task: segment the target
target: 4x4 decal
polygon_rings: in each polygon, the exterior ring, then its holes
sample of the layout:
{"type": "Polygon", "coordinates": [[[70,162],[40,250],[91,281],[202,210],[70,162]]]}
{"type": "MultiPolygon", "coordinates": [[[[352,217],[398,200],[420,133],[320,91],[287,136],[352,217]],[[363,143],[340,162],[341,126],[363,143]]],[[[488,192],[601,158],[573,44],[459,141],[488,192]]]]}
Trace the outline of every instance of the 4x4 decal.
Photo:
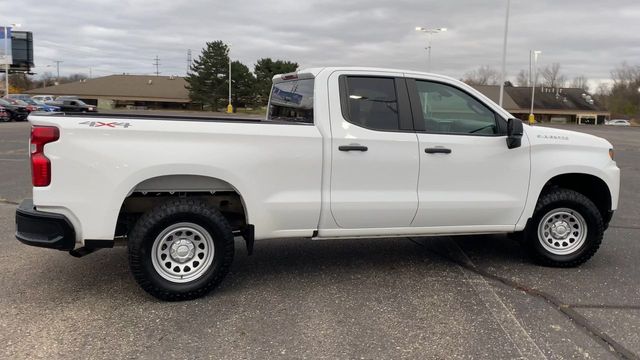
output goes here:
{"type": "Polygon", "coordinates": [[[131,126],[131,124],[127,122],[110,122],[90,121],[79,122],[80,125],[87,125],[90,127],[106,127],[113,128],[120,127],[127,128],[131,126]]]}

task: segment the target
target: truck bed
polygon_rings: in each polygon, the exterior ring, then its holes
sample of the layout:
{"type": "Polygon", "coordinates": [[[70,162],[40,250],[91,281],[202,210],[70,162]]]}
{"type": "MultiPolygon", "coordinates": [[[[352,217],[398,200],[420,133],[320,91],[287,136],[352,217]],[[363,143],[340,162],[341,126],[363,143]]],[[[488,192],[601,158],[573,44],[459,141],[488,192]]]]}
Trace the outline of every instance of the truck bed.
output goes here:
{"type": "Polygon", "coordinates": [[[107,118],[142,120],[164,120],[175,121],[179,120],[190,121],[235,122],[246,122],[255,123],[259,122],[276,123],[280,121],[266,121],[262,115],[249,115],[245,116],[229,115],[216,115],[191,113],[183,114],[176,112],[148,113],[111,111],[113,112],[81,113],[66,113],[62,112],[48,113],[37,113],[38,116],[58,117],[107,118]]]}

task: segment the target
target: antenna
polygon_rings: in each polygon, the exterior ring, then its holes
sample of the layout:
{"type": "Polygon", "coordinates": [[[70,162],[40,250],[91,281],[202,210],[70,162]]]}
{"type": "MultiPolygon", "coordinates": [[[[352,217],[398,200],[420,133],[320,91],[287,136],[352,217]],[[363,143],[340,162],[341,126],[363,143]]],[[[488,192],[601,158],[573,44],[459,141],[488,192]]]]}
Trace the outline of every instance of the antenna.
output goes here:
{"type": "Polygon", "coordinates": [[[159,71],[159,67],[160,63],[159,62],[160,60],[157,54],[154,60],[155,60],[153,64],[156,68],[155,74],[157,75],[155,76],[159,76],[160,72],[159,71]]]}
{"type": "Polygon", "coordinates": [[[187,75],[190,71],[190,70],[192,62],[192,54],[191,49],[188,49],[187,52],[187,75]]]}

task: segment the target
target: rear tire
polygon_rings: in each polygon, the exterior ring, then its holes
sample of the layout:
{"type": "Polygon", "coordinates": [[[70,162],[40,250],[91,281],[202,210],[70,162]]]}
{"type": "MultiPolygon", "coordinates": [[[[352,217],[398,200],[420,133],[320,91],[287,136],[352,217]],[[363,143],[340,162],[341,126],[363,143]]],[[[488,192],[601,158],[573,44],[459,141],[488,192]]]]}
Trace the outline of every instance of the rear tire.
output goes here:
{"type": "Polygon", "coordinates": [[[176,301],[193,299],[203,296],[215,288],[227,274],[233,260],[234,252],[234,239],[230,225],[218,210],[201,201],[189,199],[174,199],[166,202],[141,216],[131,231],[128,239],[130,269],[136,281],[146,292],[161,300],[176,301]]]}
{"type": "Polygon", "coordinates": [[[559,188],[542,195],[537,204],[534,213],[525,230],[526,242],[534,259],[540,264],[555,267],[574,267],[582,264],[591,258],[597,251],[602,241],[604,229],[604,222],[601,214],[592,201],[582,194],[572,190],[559,188]]]}

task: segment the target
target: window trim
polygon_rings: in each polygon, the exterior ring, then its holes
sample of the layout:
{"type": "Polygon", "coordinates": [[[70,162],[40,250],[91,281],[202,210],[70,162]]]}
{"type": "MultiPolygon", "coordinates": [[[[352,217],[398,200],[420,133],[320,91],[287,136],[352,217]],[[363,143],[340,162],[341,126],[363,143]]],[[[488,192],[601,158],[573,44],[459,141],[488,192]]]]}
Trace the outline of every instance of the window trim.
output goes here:
{"type": "Polygon", "coordinates": [[[484,137],[501,137],[507,135],[506,122],[498,113],[488,106],[476,96],[461,88],[446,82],[434,80],[410,78],[406,78],[406,82],[408,89],[414,123],[414,128],[416,133],[440,134],[445,135],[479,136],[484,137]],[[451,87],[469,96],[478,102],[494,115],[494,120],[497,130],[496,134],[469,133],[455,132],[442,132],[430,131],[425,128],[424,123],[425,122],[422,111],[421,102],[418,94],[416,82],[418,81],[423,81],[451,87]]]}
{"type": "Polygon", "coordinates": [[[339,89],[341,113],[344,120],[355,126],[373,131],[384,132],[398,132],[415,133],[414,120],[411,108],[411,102],[409,96],[409,90],[406,83],[406,79],[402,77],[378,75],[358,74],[348,75],[344,74],[339,76],[338,80],[339,84],[339,89]],[[398,130],[384,129],[378,129],[365,126],[352,121],[349,113],[350,111],[347,82],[348,78],[380,78],[393,80],[394,82],[396,100],[398,107],[398,130]]]}

